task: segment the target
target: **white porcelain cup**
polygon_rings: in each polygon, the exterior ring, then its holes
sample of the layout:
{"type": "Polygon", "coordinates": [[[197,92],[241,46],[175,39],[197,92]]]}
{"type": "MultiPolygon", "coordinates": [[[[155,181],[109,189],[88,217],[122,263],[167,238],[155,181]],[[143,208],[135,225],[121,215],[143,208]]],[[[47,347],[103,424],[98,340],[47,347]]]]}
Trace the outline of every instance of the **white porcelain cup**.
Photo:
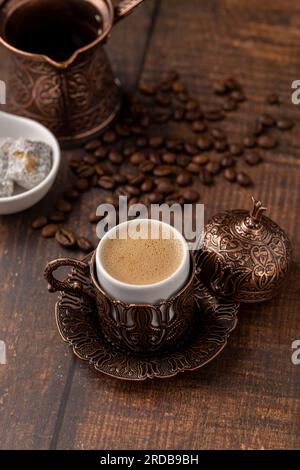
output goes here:
{"type": "Polygon", "coordinates": [[[109,296],[115,300],[119,300],[128,304],[155,304],[163,300],[167,300],[179,291],[186,283],[189,277],[190,271],[190,255],[188,245],[184,238],[179,231],[168,224],[152,219],[136,219],[118,225],[107,232],[98,245],[95,258],[98,281],[102,288],[109,296]],[[104,267],[102,261],[102,255],[103,249],[108,238],[113,236],[119,230],[126,230],[130,228],[130,224],[137,224],[137,222],[141,224],[141,228],[144,224],[148,224],[160,225],[163,230],[172,234],[181,242],[183,250],[183,254],[181,262],[178,268],[168,277],[157,283],[145,285],[138,285],[128,284],[120,281],[111,276],[104,267]]]}

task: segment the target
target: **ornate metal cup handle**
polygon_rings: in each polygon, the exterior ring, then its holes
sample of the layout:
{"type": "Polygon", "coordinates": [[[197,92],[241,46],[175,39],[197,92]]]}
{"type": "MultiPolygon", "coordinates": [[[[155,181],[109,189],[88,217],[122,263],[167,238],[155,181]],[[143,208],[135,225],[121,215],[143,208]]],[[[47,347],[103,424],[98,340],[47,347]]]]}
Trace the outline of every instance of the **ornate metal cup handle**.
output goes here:
{"type": "Polygon", "coordinates": [[[80,270],[85,274],[88,274],[90,270],[89,264],[83,262],[78,260],[67,258],[61,258],[48,263],[45,269],[44,276],[48,283],[48,288],[49,292],[55,292],[59,291],[72,294],[79,295],[83,294],[92,297],[88,292],[84,291],[81,282],[77,281],[72,283],[68,280],[61,281],[54,277],[53,273],[60,267],[73,267],[80,270]]]}
{"type": "Polygon", "coordinates": [[[119,4],[115,9],[115,22],[117,22],[122,19],[133,11],[136,7],[140,5],[144,0],[124,0],[119,3],[119,4]]]}

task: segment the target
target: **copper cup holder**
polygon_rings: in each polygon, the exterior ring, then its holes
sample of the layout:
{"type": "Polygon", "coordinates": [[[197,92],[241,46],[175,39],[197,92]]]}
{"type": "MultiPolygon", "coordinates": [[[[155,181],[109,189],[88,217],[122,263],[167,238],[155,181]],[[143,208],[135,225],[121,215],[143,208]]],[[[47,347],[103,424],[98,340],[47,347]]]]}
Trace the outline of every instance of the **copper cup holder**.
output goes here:
{"type": "Polygon", "coordinates": [[[59,259],[51,262],[46,266],[45,276],[49,284],[49,290],[67,292],[82,296],[94,297],[96,304],[101,331],[106,340],[117,349],[140,354],[147,354],[165,350],[174,350],[188,340],[195,324],[196,314],[194,292],[194,284],[196,272],[196,266],[194,257],[191,253],[191,270],[189,278],[185,286],[170,298],[155,304],[126,304],[118,300],[112,299],[101,287],[96,275],[94,253],[90,263],[69,259],[59,259]],[[68,280],[60,281],[53,277],[53,272],[61,266],[72,266],[84,276],[90,276],[94,288],[90,291],[85,290],[80,282],[72,284],[68,280]]]}

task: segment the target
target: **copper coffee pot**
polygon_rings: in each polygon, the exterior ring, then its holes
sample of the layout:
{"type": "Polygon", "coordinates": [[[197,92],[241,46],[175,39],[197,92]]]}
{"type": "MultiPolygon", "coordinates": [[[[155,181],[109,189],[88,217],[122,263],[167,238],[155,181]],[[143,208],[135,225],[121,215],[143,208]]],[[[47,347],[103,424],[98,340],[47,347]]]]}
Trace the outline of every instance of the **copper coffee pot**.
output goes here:
{"type": "Polygon", "coordinates": [[[107,56],[103,46],[115,23],[132,11],[144,0],[123,0],[115,9],[111,0],[4,0],[0,7],[0,41],[9,52],[11,60],[9,79],[7,86],[7,111],[37,120],[53,131],[62,143],[82,141],[98,133],[108,126],[116,116],[120,108],[120,85],[113,73],[107,56]]]}

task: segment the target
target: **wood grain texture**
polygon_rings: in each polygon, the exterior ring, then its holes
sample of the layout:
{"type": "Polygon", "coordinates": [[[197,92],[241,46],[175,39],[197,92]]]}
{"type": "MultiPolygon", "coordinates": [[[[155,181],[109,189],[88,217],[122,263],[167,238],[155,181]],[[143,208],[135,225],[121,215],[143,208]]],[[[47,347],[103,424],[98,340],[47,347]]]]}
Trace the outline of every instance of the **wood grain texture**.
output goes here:
{"type": "MultiPolygon", "coordinates": [[[[190,0],[185,3],[171,0],[158,3],[149,0],[136,13],[118,26],[108,47],[116,71],[129,90],[134,88],[142,72],[143,78],[157,79],[163,71],[172,68],[178,69],[193,92],[203,101],[215,102],[212,92],[212,81],[232,74],[242,81],[249,100],[223,124],[233,141],[239,138],[261,110],[274,111],[263,104],[268,91],[278,91],[284,104],[276,112],[290,115],[298,123],[293,131],[280,136],[281,145],[276,151],[265,152],[265,166],[249,170],[256,182],[254,190],[239,189],[220,180],[214,188],[200,188],[207,218],[218,210],[249,206],[252,193],[269,207],[272,218],[285,228],[292,240],[294,249],[294,262],[291,276],[279,296],[268,304],[242,307],[239,325],[222,355],[198,373],[184,374],[170,380],[141,383],[125,383],[97,375],[85,365],[72,358],[56,331],[53,318],[54,298],[47,295],[42,277],[43,266],[49,260],[65,254],[54,244],[42,241],[28,229],[33,216],[49,208],[67,174],[64,168],[53,191],[39,206],[17,217],[2,217],[0,226],[1,282],[0,338],[6,341],[8,348],[8,366],[0,366],[0,448],[119,449],[193,449],[226,448],[249,449],[300,449],[300,368],[291,364],[291,342],[300,338],[299,314],[300,306],[300,237],[297,223],[300,206],[299,180],[300,172],[299,108],[290,104],[291,82],[300,76],[300,5],[292,0],[278,0],[263,3],[259,0],[190,0]]],[[[88,196],[73,217],[73,222],[82,232],[86,230],[86,211],[102,200],[99,192],[88,196]]],[[[72,153],[68,152],[64,156],[66,161],[72,153]]],[[[0,75],[4,64],[3,60],[0,64],[0,75]]]]}
{"type": "MultiPolygon", "coordinates": [[[[202,200],[205,204],[207,218],[218,210],[250,206],[250,193],[262,199],[270,209],[273,218],[287,230],[294,242],[295,262],[292,274],[293,282],[288,283],[278,298],[268,304],[243,308],[240,317],[240,324],[224,353],[216,361],[197,373],[180,376],[171,380],[136,384],[119,383],[105,377],[98,377],[83,364],[77,364],[58,444],[58,448],[94,449],[99,448],[112,449],[186,449],[233,448],[244,449],[299,448],[300,390],[300,369],[291,364],[291,341],[300,335],[298,318],[300,277],[299,272],[299,238],[295,213],[300,208],[299,181],[299,141],[297,129],[282,138],[283,144],[278,151],[266,153],[265,169],[251,170],[257,181],[254,191],[239,189],[221,181],[213,188],[201,188],[202,200]]],[[[237,76],[245,86],[249,100],[223,124],[234,142],[264,107],[265,96],[270,89],[278,90],[285,103],[280,109],[292,116],[299,124],[298,109],[289,105],[291,81],[296,78],[300,67],[293,51],[300,39],[300,31],[288,23],[295,22],[300,10],[295,11],[294,2],[274,2],[267,9],[258,1],[189,1],[183,6],[174,0],[162,2],[143,70],[143,78],[157,79],[163,70],[174,68],[180,71],[184,79],[201,101],[216,101],[211,92],[213,80],[230,75],[237,76]]]]}
{"type": "MultiPolygon", "coordinates": [[[[55,200],[68,180],[67,160],[76,152],[64,152],[62,166],[55,186],[44,200],[33,208],[17,216],[0,217],[0,253],[1,257],[0,278],[1,291],[0,298],[0,339],[6,342],[7,350],[7,365],[0,367],[0,449],[47,449],[56,445],[57,432],[62,418],[75,363],[64,344],[58,339],[54,317],[55,296],[48,296],[43,274],[46,263],[51,259],[68,255],[63,249],[59,249],[55,242],[42,240],[30,227],[32,221],[36,216],[50,211],[55,200]]],[[[116,71],[132,88],[135,84],[142,64],[155,2],[150,1],[145,7],[140,9],[117,26],[109,44],[109,51],[116,71]],[[134,34],[129,35],[127,28],[131,28],[135,25],[134,34]]],[[[93,235],[87,221],[90,208],[94,209],[102,198],[98,190],[97,194],[88,194],[78,206],[72,222],[76,229],[89,236],[93,235]]],[[[8,55],[1,48],[0,53],[0,79],[8,77],[8,55]]],[[[76,253],[69,252],[70,257],[76,253]]]]}

